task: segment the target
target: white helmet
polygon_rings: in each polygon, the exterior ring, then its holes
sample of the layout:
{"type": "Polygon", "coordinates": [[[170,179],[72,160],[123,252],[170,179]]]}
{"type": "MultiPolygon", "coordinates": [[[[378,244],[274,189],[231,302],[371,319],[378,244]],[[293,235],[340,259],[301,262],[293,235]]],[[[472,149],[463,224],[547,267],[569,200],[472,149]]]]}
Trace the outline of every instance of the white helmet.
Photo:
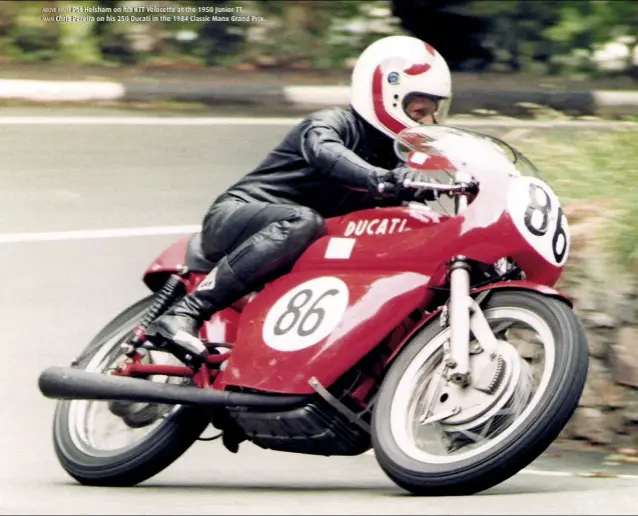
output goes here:
{"type": "Polygon", "coordinates": [[[416,38],[405,36],[388,36],[374,42],[362,52],[353,70],[351,84],[351,106],[361,117],[374,127],[393,138],[403,129],[419,124],[408,116],[405,110],[406,104],[415,93],[432,97],[439,102],[434,117],[436,123],[444,123],[448,112],[452,94],[451,87],[451,75],[446,61],[432,46],[416,38]]]}

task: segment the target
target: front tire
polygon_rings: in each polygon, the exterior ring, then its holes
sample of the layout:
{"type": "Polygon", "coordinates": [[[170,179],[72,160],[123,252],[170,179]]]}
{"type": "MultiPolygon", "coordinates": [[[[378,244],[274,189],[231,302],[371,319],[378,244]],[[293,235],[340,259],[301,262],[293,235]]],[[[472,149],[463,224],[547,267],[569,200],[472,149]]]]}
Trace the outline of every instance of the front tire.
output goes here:
{"type": "MultiPolygon", "coordinates": [[[[384,379],[374,411],[372,423],[372,443],[380,467],[397,485],[416,495],[466,495],[482,491],[495,486],[514,475],[533,461],[556,439],[576,409],[586,381],[588,362],[588,347],[583,327],[569,306],[557,299],[526,291],[502,291],[493,293],[482,309],[490,324],[500,315],[514,317],[518,310],[521,318],[530,321],[539,321],[552,345],[549,364],[545,366],[539,383],[544,389],[524,398],[526,406],[518,416],[514,416],[509,427],[494,433],[494,440],[474,451],[462,453],[455,458],[446,446],[443,456],[433,455],[418,448],[416,439],[410,440],[421,427],[414,420],[418,410],[417,403],[403,399],[420,388],[418,384],[406,389],[406,377],[422,357],[435,357],[437,352],[433,347],[442,346],[447,330],[440,327],[438,319],[424,328],[401,352],[384,379]],[[412,415],[407,407],[415,407],[412,415]]],[[[505,421],[507,416],[499,415],[501,421],[505,421]]]]}
{"type": "MultiPolygon", "coordinates": [[[[61,400],[57,404],[54,416],[53,429],[54,449],[62,467],[68,474],[82,484],[96,486],[131,486],[149,479],[177,460],[199,437],[210,423],[211,417],[207,410],[195,407],[166,407],[171,413],[153,430],[139,441],[114,449],[102,449],[93,445],[93,439],[84,435],[78,419],[83,412],[88,418],[89,404],[94,403],[106,408],[107,402],[89,402],[81,400],[61,400]]],[[[136,303],[118,315],[101,331],[94,338],[84,351],[76,367],[96,371],[110,360],[114,360],[119,353],[119,346],[130,334],[155,299],[152,294],[136,303]]],[[[158,405],[147,405],[135,414],[159,412],[158,405]]],[[[136,428],[130,422],[127,427],[136,428]]]]}

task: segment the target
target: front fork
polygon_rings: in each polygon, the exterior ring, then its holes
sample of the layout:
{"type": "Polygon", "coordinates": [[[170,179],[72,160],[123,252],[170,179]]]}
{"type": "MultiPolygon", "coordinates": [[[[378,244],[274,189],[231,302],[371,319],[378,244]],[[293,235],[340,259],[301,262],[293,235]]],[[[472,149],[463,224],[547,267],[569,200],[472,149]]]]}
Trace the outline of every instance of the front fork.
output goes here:
{"type": "Polygon", "coordinates": [[[467,259],[462,256],[458,256],[449,262],[448,268],[450,280],[450,297],[448,305],[444,306],[441,322],[441,327],[450,327],[450,338],[444,345],[444,362],[449,374],[448,378],[451,382],[463,387],[469,386],[472,382],[470,361],[470,355],[486,352],[492,354],[498,353],[498,342],[480,306],[483,299],[489,294],[489,290],[482,292],[475,301],[470,295],[470,277],[471,267],[467,259]],[[470,332],[474,335],[475,340],[470,346],[470,332]]]}
{"type": "Polygon", "coordinates": [[[449,342],[444,350],[444,360],[451,373],[450,380],[454,383],[464,387],[468,386],[471,382],[470,361],[470,304],[472,300],[469,295],[470,289],[470,277],[471,267],[464,257],[460,256],[452,260],[449,265],[450,289],[450,300],[446,319],[443,324],[448,324],[450,328],[450,337],[449,342]]]}
{"type": "MultiPolygon", "coordinates": [[[[497,341],[477,301],[470,296],[471,274],[471,264],[465,256],[456,256],[448,264],[448,273],[450,284],[450,295],[449,304],[444,308],[441,325],[450,328],[450,339],[444,346],[444,363],[449,373],[449,380],[462,387],[468,387],[472,382],[470,362],[470,355],[484,352],[495,353],[497,349],[497,341]],[[474,334],[476,341],[470,348],[470,331],[474,334]]],[[[457,214],[467,207],[467,198],[463,195],[458,195],[455,200],[455,210],[457,214]]]]}

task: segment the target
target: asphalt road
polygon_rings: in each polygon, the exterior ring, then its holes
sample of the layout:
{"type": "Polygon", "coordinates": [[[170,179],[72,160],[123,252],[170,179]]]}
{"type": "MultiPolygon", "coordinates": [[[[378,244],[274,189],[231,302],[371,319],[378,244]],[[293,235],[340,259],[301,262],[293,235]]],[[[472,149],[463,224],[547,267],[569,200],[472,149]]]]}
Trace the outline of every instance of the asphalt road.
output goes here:
{"type": "MultiPolygon", "coordinates": [[[[349,458],[316,458],[267,452],[245,444],[236,456],[214,443],[198,443],[175,464],[151,480],[136,488],[112,490],[77,486],[58,465],[51,445],[51,424],[54,402],[43,398],[37,390],[36,377],[46,365],[66,365],[104,323],[147,292],[140,280],[141,273],[154,256],[177,237],[170,235],[127,238],[91,238],[91,232],[84,239],[69,240],[63,233],[51,240],[12,242],[10,237],[0,242],[0,262],[3,267],[1,321],[0,402],[3,408],[0,424],[0,514],[519,514],[636,514],[638,468],[604,465],[604,454],[560,450],[544,456],[526,471],[491,490],[473,497],[419,499],[407,495],[384,476],[371,455],[349,458]],[[613,473],[596,478],[582,478],[579,474],[603,470],[613,473]]],[[[4,125],[1,130],[0,236],[28,233],[197,224],[210,201],[220,190],[253,165],[288,129],[284,126],[140,126],[4,125]]]]}

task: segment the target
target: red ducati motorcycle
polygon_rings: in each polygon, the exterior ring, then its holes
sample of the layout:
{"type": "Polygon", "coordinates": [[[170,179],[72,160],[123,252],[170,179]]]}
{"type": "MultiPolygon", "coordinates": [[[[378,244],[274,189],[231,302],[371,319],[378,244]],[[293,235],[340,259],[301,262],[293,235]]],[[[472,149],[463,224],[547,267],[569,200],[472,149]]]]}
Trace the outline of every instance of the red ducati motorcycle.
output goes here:
{"type": "Polygon", "coordinates": [[[446,126],[425,126],[404,130],[396,139],[395,150],[409,166],[450,179],[403,186],[439,192],[442,209],[412,203],[406,206],[365,210],[328,220],[328,233],[308,248],[289,272],[210,318],[201,329],[201,339],[212,352],[206,364],[198,368],[144,340],[144,328],[181,296],[197,287],[214,265],[203,258],[199,233],[175,242],[154,261],[142,278],[152,293],[113,319],[69,367],[49,367],[39,377],[40,392],[58,401],[53,428],[55,450],[63,468],[81,484],[124,487],[145,481],[176,461],[212,424],[228,449],[236,453],[244,440],[269,450],[328,456],[353,456],[373,448],[380,467],[399,486],[417,495],[471,494],[495,486],[530,464],[555,440],[577,407],[587,375],[588,349],[585,334],[568,298],[552,288],[563,271],[570,249],[570,230],[559,200],[529,160],[505,142],[484,134],[446,126]],[[123,428],[130,439],[101,444],[99,411],[123,428]]]}

